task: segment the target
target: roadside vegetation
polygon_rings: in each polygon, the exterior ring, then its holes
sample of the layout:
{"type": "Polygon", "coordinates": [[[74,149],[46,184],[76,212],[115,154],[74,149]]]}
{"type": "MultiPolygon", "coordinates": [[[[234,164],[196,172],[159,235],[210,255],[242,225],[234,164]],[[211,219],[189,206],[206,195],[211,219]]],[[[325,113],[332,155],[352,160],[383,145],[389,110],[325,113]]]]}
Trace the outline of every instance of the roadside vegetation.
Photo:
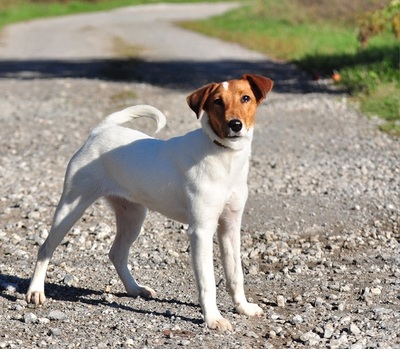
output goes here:
{"type": "MultiPolygon", "coordinates": [[[[310,73],[310,77],[317,79],[331,77],[338,83],[347,88],[355,101],[359,103],[362,111],[370,115],[378,115],[386,121],[380,128],[390,133],[400,135],[400,5],[400,0],[279,0],[249,0],[244,3],[244,7],[221,16],[198,22],[182,23],[184,27],[210,35],[237,42],[252,49],[262,52],[275,59],[291,61],[310,73]]],[[[159,0],[0,0],[0,27],[15,22],[34,18],[110,9],[123,6],[162,2],[159,0]]],[[[195,2],[200,0],[163,0],[163,2],[195,2]]]]}
{"type": "Polygon", "coordinates": [[[223,16],[193,23],[182,23],[184,27],[210,35],[237,42],[250,48],[265,53],[270,57],[293,62],[301,68],[309,72],[311,77],[315,79],[330,77],[348,89],[354,100],[359,103],[362,111],[369,115],[376,115],[384,119],[381,129],[393,134],[400,135],[400,0],[334,0],[253,0],[243,8],[231,12],[223,16]]]}

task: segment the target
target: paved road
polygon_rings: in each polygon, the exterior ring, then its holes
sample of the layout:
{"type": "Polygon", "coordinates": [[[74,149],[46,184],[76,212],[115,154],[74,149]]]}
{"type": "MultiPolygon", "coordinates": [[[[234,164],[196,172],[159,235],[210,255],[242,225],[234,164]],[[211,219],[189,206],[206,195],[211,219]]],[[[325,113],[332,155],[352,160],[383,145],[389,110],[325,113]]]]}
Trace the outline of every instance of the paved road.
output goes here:
{"type": "Polygon", "coordinates": [[[210,81],[228,79],[250,71],[270,76],[277,81],[275,91],[315,90],[317,86],[312,86],[299,75],[291,65],[273,62],[261,54],[232,43],[228,43],[178,28],[173,22],[183,20],[198,19],[220,14],[239,5],[232,3],[218,3],[216,4],[195,4],[179,5],[167,4],[136,6],[111,11],[39,20],[14,25],[6,28],[1,37],[0,48],[0,77],[97,77],[115,80],[138,80],[171,87],[194,87],[210,81]],[[127,59],[126,55],[133,55],[135,59],[127,59]]]}
{"type": "Polygon", "coordinates": [[[180,30],[173,25],[174,21],[197,19],[208,17],[213,14],[217,15],[237,6],[232,3],[222,3],[218,4],[169,5],[165,4],[146,6],[137,6],[114,10],[107,12],[92,13],[48,19],[18,24],[6,29],[2,39],[1,57],[8,59],[34,59],[49,60],[56,59],[67,60],[116,58],[116,53],[113,47],[113,41],[117,38],[121,39],[128,45],[133,45],[141,48],[140,54],[151,60],[166,60],[170,59],[189,60],[205,60],[238,58],[243,59],[262,59],[261,55],[241,49],[237,46],[210,39],[194,33],[180,30]],[[211,45],[213,49],[208,51],[204,49],[214,41],[211,45]]]}

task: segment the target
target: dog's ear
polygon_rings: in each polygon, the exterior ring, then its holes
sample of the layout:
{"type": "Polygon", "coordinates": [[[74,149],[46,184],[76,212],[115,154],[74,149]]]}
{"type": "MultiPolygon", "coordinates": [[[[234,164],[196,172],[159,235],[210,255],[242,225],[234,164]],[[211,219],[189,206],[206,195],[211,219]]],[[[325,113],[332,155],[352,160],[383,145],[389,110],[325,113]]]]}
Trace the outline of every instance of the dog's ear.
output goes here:
{"type": "Polygon", "coordinates": [[[270,79],[263,76],[251,74],[243,74],[242,79],[248,80],[248,81],[257,100],[257,103],[260,103],[272,89],[274,82],[270,79]]]}
{"type": "Polygon", "coordinates": [[[201,115],[204,106],[211,92],[218,85],[214,83],[211,83],[200,88],[195,91],[186,98],[188,104],[191,109],[196,113],[197,119],[199,119],[201,115]]]}

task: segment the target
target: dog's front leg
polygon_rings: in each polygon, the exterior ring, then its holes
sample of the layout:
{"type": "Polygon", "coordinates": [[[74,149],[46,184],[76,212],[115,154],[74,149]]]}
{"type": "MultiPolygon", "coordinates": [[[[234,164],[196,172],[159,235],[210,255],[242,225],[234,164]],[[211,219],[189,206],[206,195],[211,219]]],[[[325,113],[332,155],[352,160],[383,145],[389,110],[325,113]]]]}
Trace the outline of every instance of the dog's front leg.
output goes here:
{"type": "Polygon", "coordinates": [[[202,309],[205,322],[209,328],[223,331],[227,330],[231,331],[232,327],[228,320],[222,317],[217,307],[216,300],[216,289],[213,264],[213,236],[216,229],[216,224],[212,225],[210,224],[206,227],[202,227],[196,224],[189,226],[189,232],[191,247],[191,254],[193,267],[198,290],[199,300],[202,309]]]}
{"type": "Polygon", "coordinates": [[[227,289],[231,296],[236,310],[240,314],[250,316],[259,316],[263,314],[263,310],[256,304],[248,302],[245,296],[244,287],[244,280],[241,262],[240,249],[240,237],[241,219],[243,211],[243,207],[233,207],[228,204],[225,208],[219,220],[218,231],[217,230],[221,257],[225,273],[227,285],[227,289]]]}

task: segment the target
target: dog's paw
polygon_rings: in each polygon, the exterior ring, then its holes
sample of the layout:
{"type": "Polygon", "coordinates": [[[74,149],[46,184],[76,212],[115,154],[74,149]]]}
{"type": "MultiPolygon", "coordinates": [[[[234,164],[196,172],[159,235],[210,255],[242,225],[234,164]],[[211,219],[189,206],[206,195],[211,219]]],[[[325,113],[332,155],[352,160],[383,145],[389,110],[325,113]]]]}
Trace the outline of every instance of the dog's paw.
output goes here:
{"type": "Polygon", "coordinates": [[[218,318],[206,321],[206,323],[208,328],[213,329],[220,331],[231,331],[233,330],[232,326],[229,321],[222,317],[220,317],[218,318]]]}
{"type": "Polygon", "coordinates": [[[128,291],[128,294],[133,297],[141,297],[146,299],[150,298],[154,298],[156,296],[156,292],[152,289],[149,287],[145,286],[141,286],[139,287],[134,289],[130,291],[128,291]]]}
{"type": "Polygon", "coordinates": [[[156,296],[156,292],[152,288],[144,286],[142,286],[140,292],[140,296],[144,298],[154,298],[156,296]]]}
{"type": "Polygon", "coordinates": [[[257,304],[251,303],[243,303],[245,304],[241,304],[236,307],[236,310],[239,314],[249,316],[259,316],[263,315],[263,311],[261,307],[260,308],[257,304]]]}
{"type": "Polygon", "coordinates": [[[26,295],[26,300],[28,303],[32,303],[36,305],[36,306],[41,305],[46,301],[46,297],[45,296],[44,291],[34,291],[28,290],[27,294],[26,295]]]}

